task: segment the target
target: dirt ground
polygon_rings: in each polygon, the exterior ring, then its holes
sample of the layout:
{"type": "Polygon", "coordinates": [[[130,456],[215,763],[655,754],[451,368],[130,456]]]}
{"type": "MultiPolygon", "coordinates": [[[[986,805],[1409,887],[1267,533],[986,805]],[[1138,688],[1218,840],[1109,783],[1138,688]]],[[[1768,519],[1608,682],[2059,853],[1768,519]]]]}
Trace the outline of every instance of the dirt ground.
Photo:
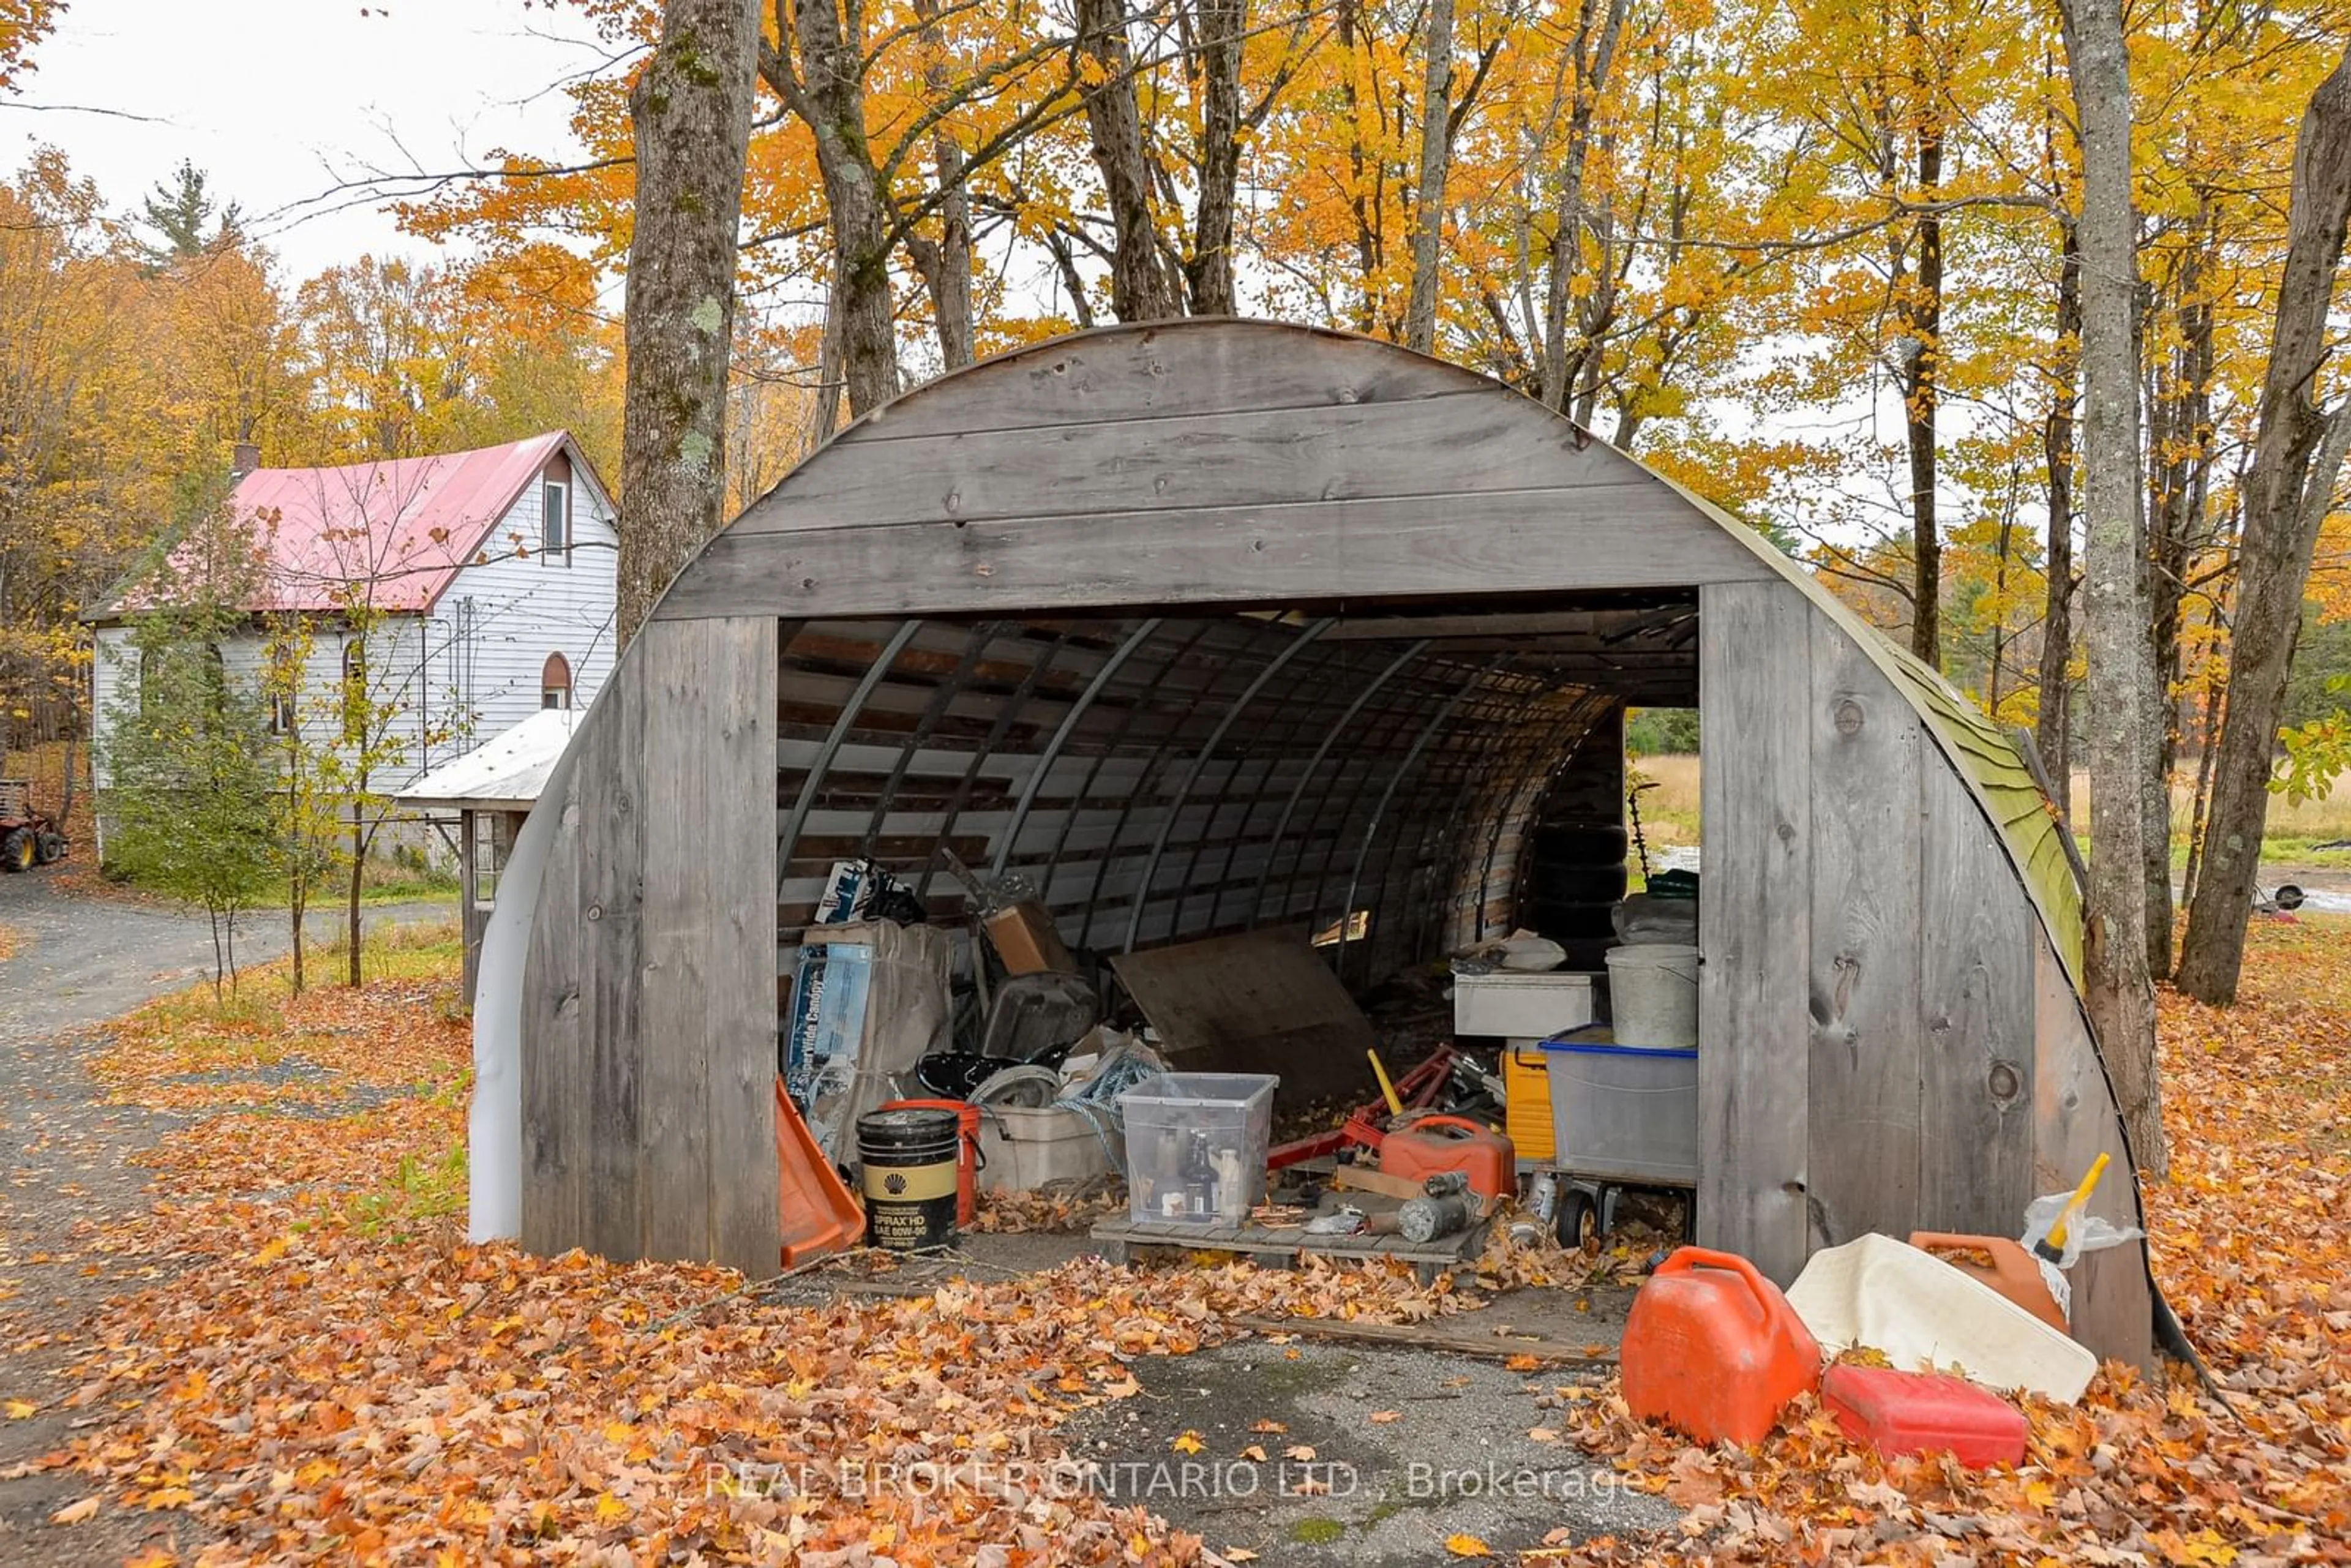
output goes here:
{"type": "Polygon", "coordinates": [[[1142,1357],[1134,1365],[1144,1396],[1098,1408],[1061,1433],[1074,1456],[1092,1464],[1099,1487],[1122,1501],[1138,1500],[1219,1551],[1244,1547],[1267,1563],[1398,1568],[1451,1561],[1447,1538],[1466,1533],[1499,1553],[1536,1547],[1559,1529],[1579,1541],[1601,1534],[1634,1537],[1673,1526],[1682,1511],[1656,1496],[1619,1486],[1614,1474],[1555,1435],[1561,1410],[1598,1385],[1591,1375],[1513,1373],[1493,1360],[1301,1341],[1285,1346],[1260,1339],[1179,1357],[1142,1357]]]}
{"type": "MultiPolygon", "coordinates": [[[[1183,1356],[1141,1355],[1130,1362],[1143,1396],[1094,1409],[1058,1432],[1083,1485],[1122,1503],[1138,1502],[1218,1550],[1242,1547],[1265,1563],[1399,1568],[1458,1560],[1443,1544],[1453,1534],[1473,1535],[1499,1553],[1536,1547],[1561,1529],[1577,1542],[1604,1534],[1633,1539],[1673,1526],[1682,1511],[1650,1493],[1620,1486],[1614,1473],[1552,1435],[1567,1408],[1598,1386],[1613,1363],[1512,1373],[1503,1358],[1270,1335],[1183,1356]]],[[[1614,1354],[1634,1291],[1606,1284],[1585,1290],[1520,1289],[1498,1297],[1486,1310],[1445,1318],[1433,1328],[1449,1337],[1530,1335],[1614,1354]]],[[[913,1263],[888,1280],[895,1291],[954,1278],[1004,1279],[1052,1267],[1096,1249],[1083,1233],[963,1236],[956,1259],[913,1263]]],[[[814,1301],[838,1288],[819,1276],[778,1292],[778,1301],[814,1301]]]]}
{"type": "MultiPolygon", "coordinates": [[[[0,1419],[0,1564],[118,1563],[140,1546],[146,1531],[135,1517],[116,1511],[65,1533],[48,1527],[50,1516],[85,1493],[87,1479],[64,1471],[17,1471],[28,1461],[64,1447],[93,1415],[67,1406],[60,1375],[83,1348],[82,1333],[93,1312],[107,1297],[152,1282],[170,1270],[170,1260],[122,1256],[98,1246],[107,1225],[151,1202],[145,1172],[131,1162],[181,1118],[171,1113],[105,1103],[85,1064],[105,1044],[99,1025],[149,999],[211,975],[213,937],[202,915],[68,891],[55,871],[0,876],[0,924],[12,936],[0,965],[0,1396],[34,1406],[30,1416],[0,1419]]],[[[239,938],[240,956],[256,964],[284,953],[290,939],[282,912],[259,915],[239,938]]],[[[370,922],[442,917],[455,906],[423,904],[369,909],[370,922]]],[[[312,929],[323,938],[333,920],[321,915],[312,929]]]]}
{"type": "MultiPolygon", "coordinates": [[[[202,913],[84,891],[68,884],[68,864],[0,877],[0,925],[13,936],[0,961],[0,1040],[30,1033],[52,1036],[113,1018],[157,996],[211,976],[214,963],[213,934],[202,913]]],[[[257,965],[285,955],[291,944],[288,920],[283,910],[261,910],[238,919],[235,946],[239,966],[257,965]]],[[[455,917],[455,897],[448,901],[368,906],[362,915],[369,925],[455,917]]],[[[322,945],[341,930],[342,912],[336,908],[311,911],[305,926],[311,942],[322,945]]]]}

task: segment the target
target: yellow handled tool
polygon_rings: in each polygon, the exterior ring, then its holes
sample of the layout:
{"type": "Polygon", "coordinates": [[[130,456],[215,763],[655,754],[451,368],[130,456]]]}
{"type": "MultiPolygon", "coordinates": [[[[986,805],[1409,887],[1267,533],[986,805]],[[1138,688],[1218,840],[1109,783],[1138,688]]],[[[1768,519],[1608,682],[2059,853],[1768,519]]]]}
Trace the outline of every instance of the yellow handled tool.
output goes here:
{"type": "Polygon", "coordinates": [[[1391,1116],[1402,1117],[1405,1108],[1375,1050],[1368,1050],[1367,1055],[1391,1116]]]}
{"type": "Polygon", "coordinates": [[[2035,1252],[2051,1262],[2061,1261],[2070,1225],[2085,1208],[2109,1162],[2110,1156],[2105,1153],[2100,1153],[2043,1239],[2035,1244],[2035,1252]]]}

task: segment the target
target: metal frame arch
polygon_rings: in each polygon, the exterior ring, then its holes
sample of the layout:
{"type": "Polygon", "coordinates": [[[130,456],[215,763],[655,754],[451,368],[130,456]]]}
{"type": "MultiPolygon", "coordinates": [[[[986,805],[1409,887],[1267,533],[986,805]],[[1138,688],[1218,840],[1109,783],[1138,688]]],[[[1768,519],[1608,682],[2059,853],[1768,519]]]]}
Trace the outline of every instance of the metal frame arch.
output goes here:
{"type": "Polygon", "coordinates": [[[874,690],[885,680],[897,659],[925,624],[919,617],[904,622],[861,678],[810,765],[798,799],[778,840],[778,883],[779,903],[782,884],[788,876],[792,855],[827,772],[874,690]]]}
{"type": "MultiPolygon", "coordinates": [[[[1111,655],[1064,716],[1019,794],[1014,814],[991,862],[991,874],[1001,878],[1045,778],[1056,762],[1080,721],[1123,664],[1163,624],[1163,619],[1155,617],[1144,620],[1111,655]]],[[[1048,859],[1045,877],[1050,878],[1053,860],[1048,859]]],[[[1040,881],[1040,896],[1046,890],[1040,881]]]]}
{"type": "MultiPolygon", "coordinates": [[[[1342,904],[1341,925],[1333,959],[1334,972],[1343,977],[1349,937],[1348,928],[1365,859],[1376,836],[1379,824],[1400,783],[1410,773],[1437,733],[1469,695],[1474,686],[1466,683],[1431,716],[1398,768],[1391,774],[1365,829],[1342,904]]],[[[1486,665],[1483,674],[1491,674],[1510,656],[1499,655],[1486,665]]]]}
{"type": "MultiPolygon", "coordinates": [[[[1290,822],[1306,789],[1343,731],[1392,677],[1415,660],[1430,645],[1426,638],[1409,644],[1358,694],[1332,727],[1307,763],[1277,822],[1250,904],[1249,925],[1255,927],[1262,917],[1264,895],[1290,822]]],[[[1296,877],[1294,869],[1290,884],[1294,890],[1296,877]]]]}
{"type": "MultiPolygon", "coordinates": [[[[1161,859],[1176,823],[1203,769],[1241,714],[1263,690],[1291,661],[1312,645],[1338,619],[1326,616],[1304,629],[1276,653],[1231,703],[1189,765],[1155,838],[1134,898],[1130,901],[1129,918],[1121,951],[1132,953],[1161,859]]],[[[1183,893],[1176,894],[1179,918],[1183,893]]]]}

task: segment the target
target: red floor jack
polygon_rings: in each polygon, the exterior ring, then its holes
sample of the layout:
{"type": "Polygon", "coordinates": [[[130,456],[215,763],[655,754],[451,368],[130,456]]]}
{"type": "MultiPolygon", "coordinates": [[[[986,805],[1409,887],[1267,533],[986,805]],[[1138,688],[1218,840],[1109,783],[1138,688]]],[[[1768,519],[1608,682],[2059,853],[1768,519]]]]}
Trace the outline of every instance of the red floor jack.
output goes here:
{"type": "MultiPolygon", "coordinates": [[[[1332,1155],[1352,1145],[1377,1151],[1385,1136],[1388,1108],[1383,1098],[1354,1110],[1339,1128],[1274,1146],[1266,1163],[1271,1170],[1332,1155]]],[[[1437,1102],[1443,1093],[1458,1054],[1453,1045],[1443,1045],[1395,1082],[1395,1092],[1407,1111],[1426,1109],[1437,1102]]]]}

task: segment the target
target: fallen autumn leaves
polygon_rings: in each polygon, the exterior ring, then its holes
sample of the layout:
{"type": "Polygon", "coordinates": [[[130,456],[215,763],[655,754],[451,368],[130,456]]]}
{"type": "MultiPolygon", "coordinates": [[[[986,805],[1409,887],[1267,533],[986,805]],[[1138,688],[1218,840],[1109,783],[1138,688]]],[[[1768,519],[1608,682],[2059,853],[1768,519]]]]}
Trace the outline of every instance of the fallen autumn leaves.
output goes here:
{"type": "Polygon", "coordinates": [[[1577,1436],[1588,1449],[1615,1456],[1618,1468],[1663,1479],[1666,1496],[1688,1509],[1689,1552],[1715,1561],[1925,1563],[1959,1557],[2019,1563],[2268,1564],[2351,1562],[2351,944],[2340,921],[2257,926],[2241,1007],[2220,1013],[2163,995],[2166,1114],[2173,1142],[2171,1182],[2146,1192],[2156,1270],[2189,1334],[2233,1396],[2241,1424],[2184,1384],[2153,1384],[2110,1366],[2078,1409],[2029,1402],[2032,1442],[2024,1468],[1976,1476],[1942,1458],[1884,1461],[1852,1449],[1813,1402],[1752,1454],[1694,1448],[1628,1419],[1617,1398],[1587,1405],[1577,1436]]]}
{"type": "MultiPolygon", "coordinates": [[[[1394,1322],[1475,1308],[1468,1289],[1417,1290],[1400,1271],[1195,1268],[1148,1273],[1082,1260],[1025,1280],[947,1285],[935,1297],[782,1307],[714,1269],[528,1256],[457,1241],[444,1176],[464,1124],[465,1032],[427,982],[315,994],[242,1033],[153,1009],[125,1030],[105,1071],[117,1094],[231,1110],[176,1132],[152,1155],[159,1204],[106,1242],[181,1270],[171,1282],[114,1304],[70,1402],[101,1423],[56,1462],[90,1476],[89,1503],[154,1514],[157,1561],[238,1562],[314,1556],[453,1562],[730,1560],[809,1563],[1212,1563],[1202,1544],[1077,1488],[1025,1484],[1060,1457],[1052,1430],[1068,1410],[1135,1394],[1123,1357],[1183,1353],[1232,1333],[1228,1318],[1310,1314],[1394,1322]],[[963,1484],[918,1490],[864,1487],[871,1467],[956,1467],[963,1484]]],[[[2261,933],[2244,1008],[2225,1015],[2165,1001],[2177,1177],[2148,1197],[2160,1270],[2193,1334],[2241,1401],[2244,1427],[2187,1392],[2110,1374],[2079,1410],[2035,1406],[2029,1466],[1987,1476],[1855,1452],[1813,1407],[1752,1454],[1700,1449],[1626,1419],[1611,1386],[1560,1388],[1559,1433],[1689,1510],[1682,1542],[1550,1544],[1527,1561],[1871,1561],[2351,1562],[2351,1307],[2343,1227],[2351,1200],[2351,942],[2316,924],[2261,933]]],[[[1488,1285],[1578,1270],[1554,1252],[1501,1258],[1488,1285]]]]}

